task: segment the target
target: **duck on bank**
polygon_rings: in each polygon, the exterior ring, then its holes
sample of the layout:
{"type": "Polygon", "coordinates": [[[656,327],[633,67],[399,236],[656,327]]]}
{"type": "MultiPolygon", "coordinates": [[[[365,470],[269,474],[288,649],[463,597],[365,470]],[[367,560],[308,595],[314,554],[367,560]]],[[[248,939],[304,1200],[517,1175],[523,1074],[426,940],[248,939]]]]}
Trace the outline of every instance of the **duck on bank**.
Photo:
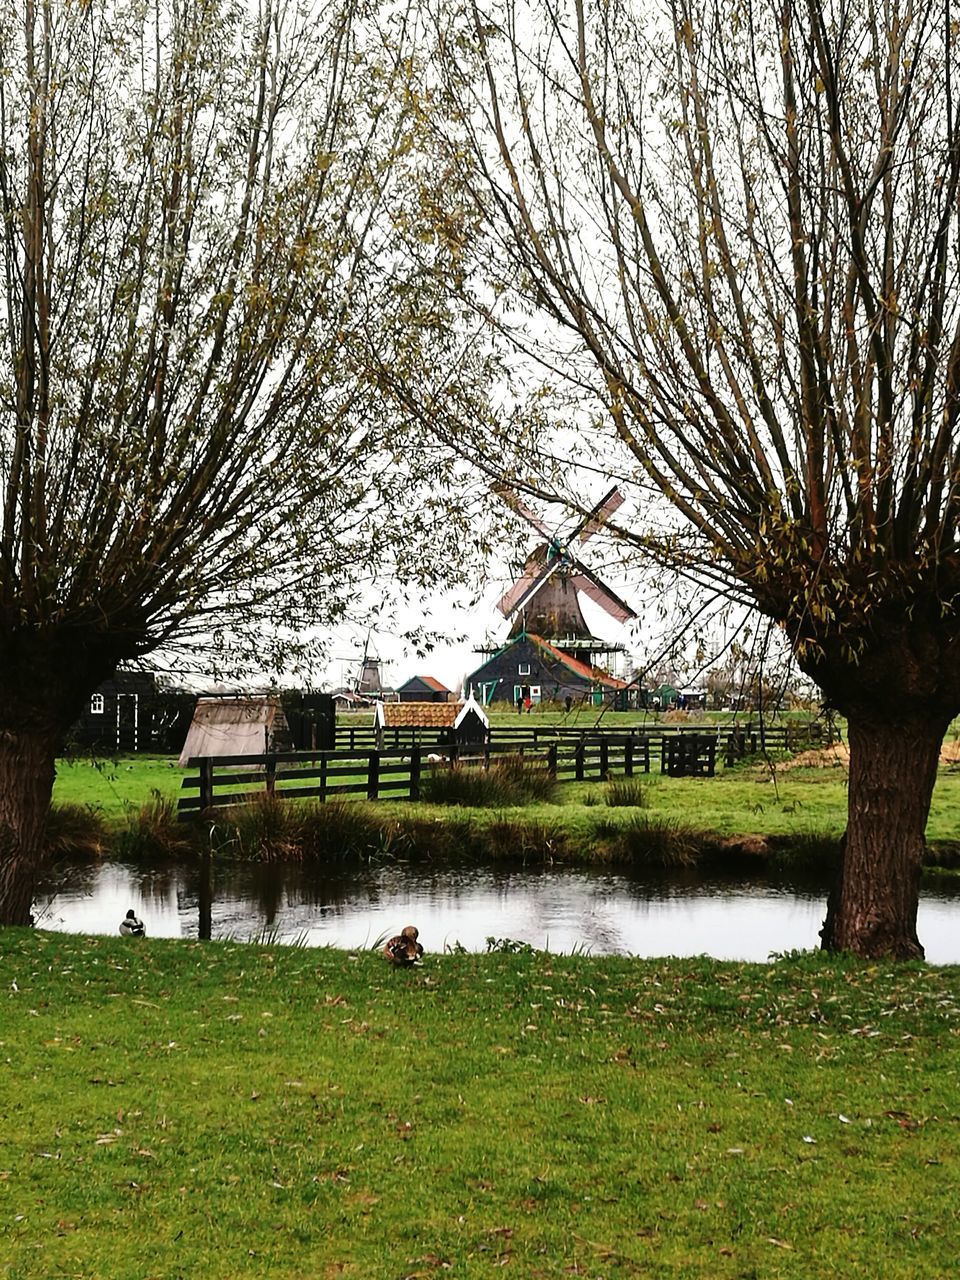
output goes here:
{"type": "Polygon", "coordinates": [[[145,927],[143,921],[137,917],[134,909],[129,909],[126,914],[125,918],[121,921],[119,928],[119,933],[125,937],[145,937],[145,927]]]}

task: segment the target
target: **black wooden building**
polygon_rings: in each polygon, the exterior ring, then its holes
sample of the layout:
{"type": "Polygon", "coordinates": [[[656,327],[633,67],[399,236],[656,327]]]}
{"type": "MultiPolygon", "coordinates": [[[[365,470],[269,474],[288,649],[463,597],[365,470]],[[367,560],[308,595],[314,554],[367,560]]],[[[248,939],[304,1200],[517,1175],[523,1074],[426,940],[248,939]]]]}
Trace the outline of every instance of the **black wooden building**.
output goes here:
{"type": "Polygon", "coordinates": [[[86,702],[79,718],[67,733],[65,749],[109,753],[156,752],[179,752],[190,724],[196,697],[188,691],[163,687],[153,672],[120,671],[99,686],[86,702]]]}
{"type": "Polygon", "coordinates": [[[466,686],[481,705],[496,703],[523,704],[528,699],[533,705],[543,702],[563,703],[569,698],[574,704],[617,705],[625,698],[628,687],[625,682],[604,672],[535,634],[523,632],[494,653],[479,667],[467,677],[466,686]]]}
{"type": "Polygon", "coordinates": [[[457,695],[432,676],[416,676],[412,677],[396,689],[398,701],[403,702],[437,702],[442,703],[458,701],[457,695]]]}

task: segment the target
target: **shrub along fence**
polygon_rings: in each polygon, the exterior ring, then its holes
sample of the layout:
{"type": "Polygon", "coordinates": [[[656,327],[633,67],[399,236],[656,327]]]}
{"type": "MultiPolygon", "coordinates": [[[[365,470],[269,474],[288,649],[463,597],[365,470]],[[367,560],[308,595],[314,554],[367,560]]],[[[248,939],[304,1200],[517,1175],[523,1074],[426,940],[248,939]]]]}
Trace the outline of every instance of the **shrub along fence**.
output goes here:
{"type": "Polygon", "coordinates": [[[257,756],[194,757],[187,763],[192,772],[183,779],[184,794],[178,802],[178,816],[188,818],[212,808],[244,803],[261,794],[290,799],[359,795],[374,800],[381,798],[420,799],[423,770],[465,764],[488,768],[491,763],[519,757],[526,763],[540,764],[552,777],[564,781],[606,781],[612,777],[649,773],[653,762],[671,776],[713,776],[718,752],[722,751],[728,763],[762,750],[790,749],[825,740],[819,735],[808,735],[816,726],[799,726],[809,733],[801,739],[791,735],[792,726],[764,730],[722,726],[716,730],[658,727],[656,732],[566,730],[562,728],[495,728],[486,744],[474,745],[417,741],[409,730],[389,731],[389,747],[376,748],[372,730],[350,729],[351,735],[369,732],[369,739],[352,747],[325,752],[295,752],[257,756]]]}

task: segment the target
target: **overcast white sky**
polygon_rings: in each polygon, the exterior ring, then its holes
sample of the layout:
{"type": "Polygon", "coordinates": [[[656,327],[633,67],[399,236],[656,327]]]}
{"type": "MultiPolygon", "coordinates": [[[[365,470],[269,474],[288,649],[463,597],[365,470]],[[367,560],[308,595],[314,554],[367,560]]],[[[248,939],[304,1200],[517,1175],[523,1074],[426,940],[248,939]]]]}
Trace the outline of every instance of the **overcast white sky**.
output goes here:
{"type": "MultiPolygon", "coordinates": [[[[387,686],[396,687],[415,675],[432,675],[449,688],[459,690],[463,677],[478,667],[484,659],[473,650],[487,642],[502,643],[511,628],[495,605],[510,582],[496,582],[489,587],[480,603],[470,606],[466,591],[459,598],[452,594],[428,598],[422,610],[408,609],[399,615],[397,629],[376,630],[371,637],[371,650],[382,660],[382,679],[387,686]],[[419,624],[425,618],[431,626],[442,630],[449,639],[421,658],[402,640],[402,630],[419,624]],[[453,639],[458,633],[467,636],[462,642],[453,639]]],[[[359,669],[366,633],[361,627],[343,627],[332,645],[333,659],[325,675],[325,682],[331,686],[352,683],[359,669]]],[[[636,623],[632,629],[621,625],[588,599],[581,597],[580,601],[585,620],[593,633],[603,639],[626,645],[629,654],[637,653],[636,623]]],[[[628,585],[610,580],[610,586],[638,611],[643,603],[631,597],[628,585]]]]}

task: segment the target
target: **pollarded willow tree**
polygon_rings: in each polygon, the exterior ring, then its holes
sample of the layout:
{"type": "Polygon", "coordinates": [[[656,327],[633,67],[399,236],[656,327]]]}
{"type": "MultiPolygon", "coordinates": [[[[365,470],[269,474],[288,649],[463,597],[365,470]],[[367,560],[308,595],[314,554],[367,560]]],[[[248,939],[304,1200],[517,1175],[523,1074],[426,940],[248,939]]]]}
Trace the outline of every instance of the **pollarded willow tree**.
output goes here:
{"type": "Polygon", "coordinates": [[[453,526],[460,509],[443,510],[444,470],[379,390],[371,350],[403,360],[425,394],[434,368],[450,376],[432,264],[408,254],[394,205],[404,208],[414,184],[417,128],[405,82],[403,15],[394,5],[382,26],[375,6],[340,0],[321,6],[264,0],[248,5],[221,0],[30,0],[0,9],[0,600],[0,923],[28,922],[58,747],[85,698],[118,664],[161,647],[202,644],[226,631],[264,666],[275,639],[340,617],[366,575],[430,576],[469,538],[453,526]],[[443,557],[430,558],[431,541],[443,531],[443,557]]]}
{"type": "Polygon", "coordinates": [[[569,339],[567,372],[592,388],[604,412],[570,463],[586,457],[667,499],[679,521],[668,536],[637,521],[622,531],[653,555],[746,600],[782,626],[800,665],[848,720],[850,749],[849,810],[840,882],[828,905],[823,945],[873,956],[919,957],[916,917],[924,834],[942,737],[960,707],[960,218],[957,25],[947,3],[856,0],[535,0],[475,1],[464,27],[441,22],[443,80],[461,115],[455,153],[496,249],[487,266],[502,290],[532,300],[569,339]]]}

